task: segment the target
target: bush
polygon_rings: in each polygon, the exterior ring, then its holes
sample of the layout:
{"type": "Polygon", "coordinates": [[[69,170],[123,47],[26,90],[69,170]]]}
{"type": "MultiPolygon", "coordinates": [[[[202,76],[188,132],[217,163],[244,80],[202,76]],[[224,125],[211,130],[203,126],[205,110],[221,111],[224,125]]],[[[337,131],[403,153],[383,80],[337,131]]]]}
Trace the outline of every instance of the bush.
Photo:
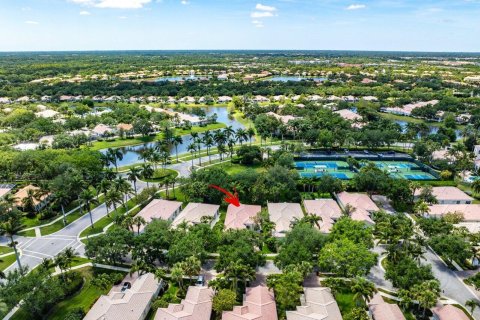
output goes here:
{"type": "Polygon", "coordinates": [[[81,308],[77,308],[73,310],[72,310],[66,314],[64,320],[81,320],[84,318],[85,314],[84,310],[81,308]]]}

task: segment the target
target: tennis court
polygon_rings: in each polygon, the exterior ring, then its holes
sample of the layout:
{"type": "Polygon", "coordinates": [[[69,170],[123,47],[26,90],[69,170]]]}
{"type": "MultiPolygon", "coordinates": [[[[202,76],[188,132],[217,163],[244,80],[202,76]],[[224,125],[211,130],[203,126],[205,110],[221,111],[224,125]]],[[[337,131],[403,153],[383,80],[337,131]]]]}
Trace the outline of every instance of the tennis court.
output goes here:
{"type": "Polygon", "coordinates": [[[327,174],[342,180],[348,180],[353,178],[354,174],[349,168],[348,162],[343,161],[300,161],[295,163],[297,171],[298,171],[301,177],[312,178],[321,176],[327,174]]]}
{"type": "Polygon", "coordinates": [[[377,167],[388,172],[392,177],[398,178],[402,178],[410,180],[437,180],[434,176],[427,172],[424,172],[421,167],[416,164],[412,162],[402,161],[373,161],[377,167]]]}

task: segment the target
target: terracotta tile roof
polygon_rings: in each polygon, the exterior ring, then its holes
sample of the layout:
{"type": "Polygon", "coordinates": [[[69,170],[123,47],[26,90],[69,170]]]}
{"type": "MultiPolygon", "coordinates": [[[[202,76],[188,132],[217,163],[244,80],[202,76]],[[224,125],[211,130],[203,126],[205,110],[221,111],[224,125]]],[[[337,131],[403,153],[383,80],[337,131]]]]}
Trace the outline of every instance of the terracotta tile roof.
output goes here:
{"type": "Polygon", "coordinates": [[[171,219],[175,212],[181,208],[182,202],[164,200],[160,199],[154,199],[136,215],[143,217],[146,221],[148,223],[155,219],[171,220],[171,219]]]}
{"type": "Polygon", "coordinates": [[[320,223],[320,230],[325,233],[329,233],[333,225],[335,220],[341,217],[341,210],[339,206],[335,200],[331,199],[319,199],[315,200],[304,200],[304,206],[307,213],[316,215],[322,218],[322,220],[320,223]]]}
{"type": "Polygon", "coordinates": [[[337,193],[337,197],[340,207],[345,208],[348,204],[352,206],[355,210],[351,215],[352,220],[361,221],[371,224],[374,224],[373,220],[370,217],[370,213],[375,212],[380,210],[376,204],[365,194],[343,192],[338,194],[337,193]]]}
{"type": "Polygon", "coordinates": [[[255,287],[247,287],[242,306],[235,306],[233,311],[225,311],[222,315],[222,320],[263,320],[278,320],[276,309],[276,305],[273,291],[270,291],[266,286],[257,286],[255,287]]]}
{"type": "Polygon", "coordinates": [[[433,308],[432,310],[434,314],[438,319],[439,320],[469,320],[468,316],[461,310],[451,305],[446,305],[442,307],[433,308]]]}
{"type": "MultiPolygon", "coordinates": [[[[41,189],[40,188],[32,185],[28,185],[19,190],[14,194],[15,204],[20,207],[22,206],[22,200],[26,198],[27,198],[29,189],[30,190],[34,190],[32,191],[36,192],[41,189]]],[[[35,206],[36,205],[37,205],[47,198],[50,195],[43,195],[38,200],[35,196],[33,200],[35,206]]]]}
{"type": "Polygon", "coordinates": [[[159,308],[155,316],[154,320],[210,320],[212,308],[213,290],[207,287],[201,287],[189,286],[187,293],[186,298],[182,300],[180,304],[171,304],[166,308],[159,308]]]}
{"type": "MultiPolygon", "coordinates": [[[[436,197],[438,201],[473,201],[474,199],[461,190],[456,187],[448,186],[444,186],[446,187],[433,187],[432,190],[432,194],[436,197]]],[[[421,189],[417,189],[415,192],[415,196],[419,196],[421,192],[421,189]]]]}
{"type": "Polygon", "coordinates": [[[237,207],[231,204],[228,207],[225,220],[225,229],[244,229],[248,225],[253,225],[253,218],[257,216],[257,215],[261,210],[261,206],[255,205],[247,205],[241,204],[240,207],[237,207]]]}
{"type": "Polygon", "coordinates": [[[406,320],[402,312],[397,304],[390,304],[385,302],[378,292],[372,299],[369,303],[369,309],[372,315],[374,320],[406,320]]]}

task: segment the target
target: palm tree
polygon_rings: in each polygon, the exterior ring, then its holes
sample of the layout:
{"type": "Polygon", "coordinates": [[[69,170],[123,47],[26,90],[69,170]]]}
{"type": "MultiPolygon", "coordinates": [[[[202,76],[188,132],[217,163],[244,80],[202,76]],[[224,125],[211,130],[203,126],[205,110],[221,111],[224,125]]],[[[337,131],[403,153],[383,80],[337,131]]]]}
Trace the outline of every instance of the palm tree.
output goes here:
{"type": "Polygon", "coordinates": [[[177,164],[178,162],[178,145],[183,143],[183,139],[182,136],[178,135],[177,135],[173,137],[172,141],[174,145],[175,149],[176,157],[177,164]]]}
{"type": "Polygon", "coordinates": [[[200,273],[201,269],[201,264],[200,260],[196,257],[194,256],[190,256],[182,263],[183,269],[184,274],[189,277],[190,283],[194,276],[196,276],[200,273]]]}
{"type": "Polygon", "coordinates": [[[124,216],[124,217],[121,224],[122,224],[122,226],[129,230],[133,231],[134,222],[132,217],[128,215],[126,216],[124,216]]]}
{"type": "Polygon", "coordinates": [[[166,166],[171,159],[170,154],[169,152],[165,151],[164,151],[160,153],[160,157],[162,164],[162,169],[165,170],[166,168],[166,166]]]}
{"type": "Polygon", "coordinates": [[[224,128],[223,132],[224,132],[227,138],[228,139],[233,138],[235,134],[235,131],[232,126],[227,126],[229,127],[224,128]]]}
{"type": "Polygon", "coordinates": [[[120,192],[114,188],[105,193],[105,203],[107,211],[107,216],[110,216],[109,212],[109,208],[113,206],[115,212],[117,209],[117,204],[121,204],[123,198],[121,192],[120,192]]]}
{"type": "Polygon", "coordinates": [[[154,151],[152,148],[147,148],[141,152],[139,156],[139,159],[143,160],[145,164],[147,161],[151,161],[151,158],[154,151]]]}
{"type": "Polygon", "coordinates": [[[238,280],[243,280],[246,284],[246,282],[254,279],[255,275],[255,270],[249,266],[244,264],[241,260],[237,260],[237,261],[228,265],[224,270],[224,274],[226,278],[232,281],[232,290],[236,293],[238,286],[238,280]]]}
{"type": "Polygon", "coordinates": [[[154,165],[154,169],[157,170],[157,166],[159,162],[161,162],[162,159],[160,153],[158,152],[153,152],[151,158],[151,163],[152,161],[154,165]]]}
{"type": "Polygon", "coordinates": [[[423,201],[420,201],[416,203],[414,208],[414,212],[420,215],[424,215],[428,213],[429,213],[430,209],[428,205],[423,201]]]}
{"type": "Polygon", "coordinates": [[[55,202],[53,203],[61,207],[61,209],[63,217],[64,226],[66,226],[67,222],[64,207],[69,204],[70,198],[66,191],[64,190],[59,190],[55,192],[53,201],[55,202]]]}
{"type": "Polygon", "coordinates": [[[193,167],[194,165],[193,163],[194,159],[194,155],[196,151],[196,147],[194,143],[192,143],[187,146],[187,151],[190,152],[191,156],[191,166],[193,171],[193,167]]]}
{"type": "Polygon", "coordinates": [[[131,167],[127,175],[127,179],[133,183],[134,187],[135,196],[137,196],[137,189],[136,182],[138,181],[136,180],[141,178],[141,169],[137,167],[131,167]]]}
{"type": "Polygon", "coordinates": [[[255,135],[255,130],[251,127],[247,130],[247,134],[249,139],[250,145],[252,144],[252,139],[255,135]]]}
{"type": "Polygon", "coordinates": [[[147,180],[147,187],[148,189],[149,185],[148,179],[150,179],[153,177],[154,173],[154,171],[151,165],[145,163],[141,165],[141,176],[145,179],[147,180]]]}
{"type": "Polygon", "coordinates": [[[366,303],[367,301],[367,304],[377,291],[374,284],[371,282],[365,279],[365,278],[358,277],[353,281],[353,285],[351,287],[352,292],[354,293],[354,297],[357,302],[361,297],[366,303]]]}
{"type": "Polygon", "coordinates": [[[210,131],[208,129],[204,134],[202,139],[203,143],[206,147],[207,151],[207,155],[209,158],[209,163],[211,163],[210,150],[214,143],[213,137],[210,131]]]}
{"type": "Polygon", "coordinates": [[[178,282],[178,284],[182,292],[184,290],[183,283],[183,279],[184,273],[182,265],[182,263],[180,262],[174,264],[170,271],[171,279],[174,281],[178,282]]]}
{"type": "Polygon", "coordinates": [[[308,214],[302,219],[307,222],[312,226],[317,226],[318,229],[320,229],[320,221],[322,221],[322,218],[318,215],[312,214],[308,214]]]}
{"type": "Polygon", "coordinates": [[[477,194],[480,194],[480,179],[478,179],[474,181],[471,186],[472,190],[477,194]]]}
{"type": "Polygon", "coordinates": [[[23,272],[22,266],[19,257],[18,251],[16,247],[17,243],[14,239],[14,236],[18,234],[18,232],[22,229],[21,216],[19,212],[15,210],[10,210],[8,214],[8,218],[0,223],[0,234],[9,238],[10,240],[9,246],[13,248],[15,253],[17,263],[20,271],[23,272]]]}
{"type": "Polygon", "coordinates": [[[117,172],[118,172],[118,161],[124,160],[123,159],[123,154],[119,148],[115,149],[109,148],[107,151],[107,155],[110,159],[112,163],[113,163],[115,167],[117,172]]]}
{"type": "Polygon", "coordinates": [[[37,211],[35,203],[36,201],[36,191],[33,189],[29,189],[28,188],[26,197],[21,200],[23,210],[29,213],[30,214],[34,213],[37,211]]]}
{"type": "Polygon", "coordinates": [[[241,128],[238,128],[236,132],[236,138],[238,142],[242,145],[242,143],[248,139],[248,135],[247,131],[241,128]]]}
{"type": "Polygon", "coordinates": [[[93,219],[90,205],[98,203],[98,200],[95,199],[95,195],[93,191],[88,188],[87,188],[80,193],[80,198],[81,206],[84,210],[88,210],[89,215],[92,229],[94,228],[93,219]]]}
{"type": "Polygon", "coordinates": [[[341,209],[343,215],[346,216],[350,217],[356,210],[356,208],[355,208],[350,204],[348,204],[344,206],[345,207],[341,209]]]}
{"type": "Polygon", "coordinates": [[[146,220],[141,216],[138,216],[138,215],[134,217],[132,223],[137,226],[137,235],[139,235],[141,226],[146,224],[146,220]]]}
{"type": "Polygon", "coordinates": [[[123,195],[122,200],[122,202],[126,212],[128,211],[126,204],[128,196],[133,193],[133,189],[129,182],[124,178],[122,177],[118,177],[114,182],[114,188],[118,191],[123,195]]]}

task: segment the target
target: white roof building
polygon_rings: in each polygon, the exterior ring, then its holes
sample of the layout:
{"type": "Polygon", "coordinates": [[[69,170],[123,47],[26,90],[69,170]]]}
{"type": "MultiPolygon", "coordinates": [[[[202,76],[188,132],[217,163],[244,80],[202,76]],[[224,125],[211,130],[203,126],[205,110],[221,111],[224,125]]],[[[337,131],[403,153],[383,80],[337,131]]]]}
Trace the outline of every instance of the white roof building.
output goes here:
{"type": "Polygon", "coordinates": [[[211,226],[213,226],[217,219],[219,214],[219,210],[220,206],[216,205],[199,203],[189,203],[180,213],[174,220],[171,227],[178,227],[178,225],[184,222],[191,224],[200,224],[203,217],[208,217],[212,218],[211,226]]]}
{"type": "Polygon", "coordinates": [[[329,288],[321,287],[312,287],[308,288],[304,288],[304,293],[301,306],[297,306],[297,309],[293,311],[286,311],[287,320],[341,320],[343,319],[338,305],[329,288]]]}
{"type": "Polygon", "coordinates": [[[291,223],[295,218],[300,219],[304,217],[304,213],[299,203],[268,203],[267,206],[270,218],[271,221],[275,223],[275,228],[274,237],[284,237],[286,232],[287,232],[291,229],[290,227],[291,223]]]}

